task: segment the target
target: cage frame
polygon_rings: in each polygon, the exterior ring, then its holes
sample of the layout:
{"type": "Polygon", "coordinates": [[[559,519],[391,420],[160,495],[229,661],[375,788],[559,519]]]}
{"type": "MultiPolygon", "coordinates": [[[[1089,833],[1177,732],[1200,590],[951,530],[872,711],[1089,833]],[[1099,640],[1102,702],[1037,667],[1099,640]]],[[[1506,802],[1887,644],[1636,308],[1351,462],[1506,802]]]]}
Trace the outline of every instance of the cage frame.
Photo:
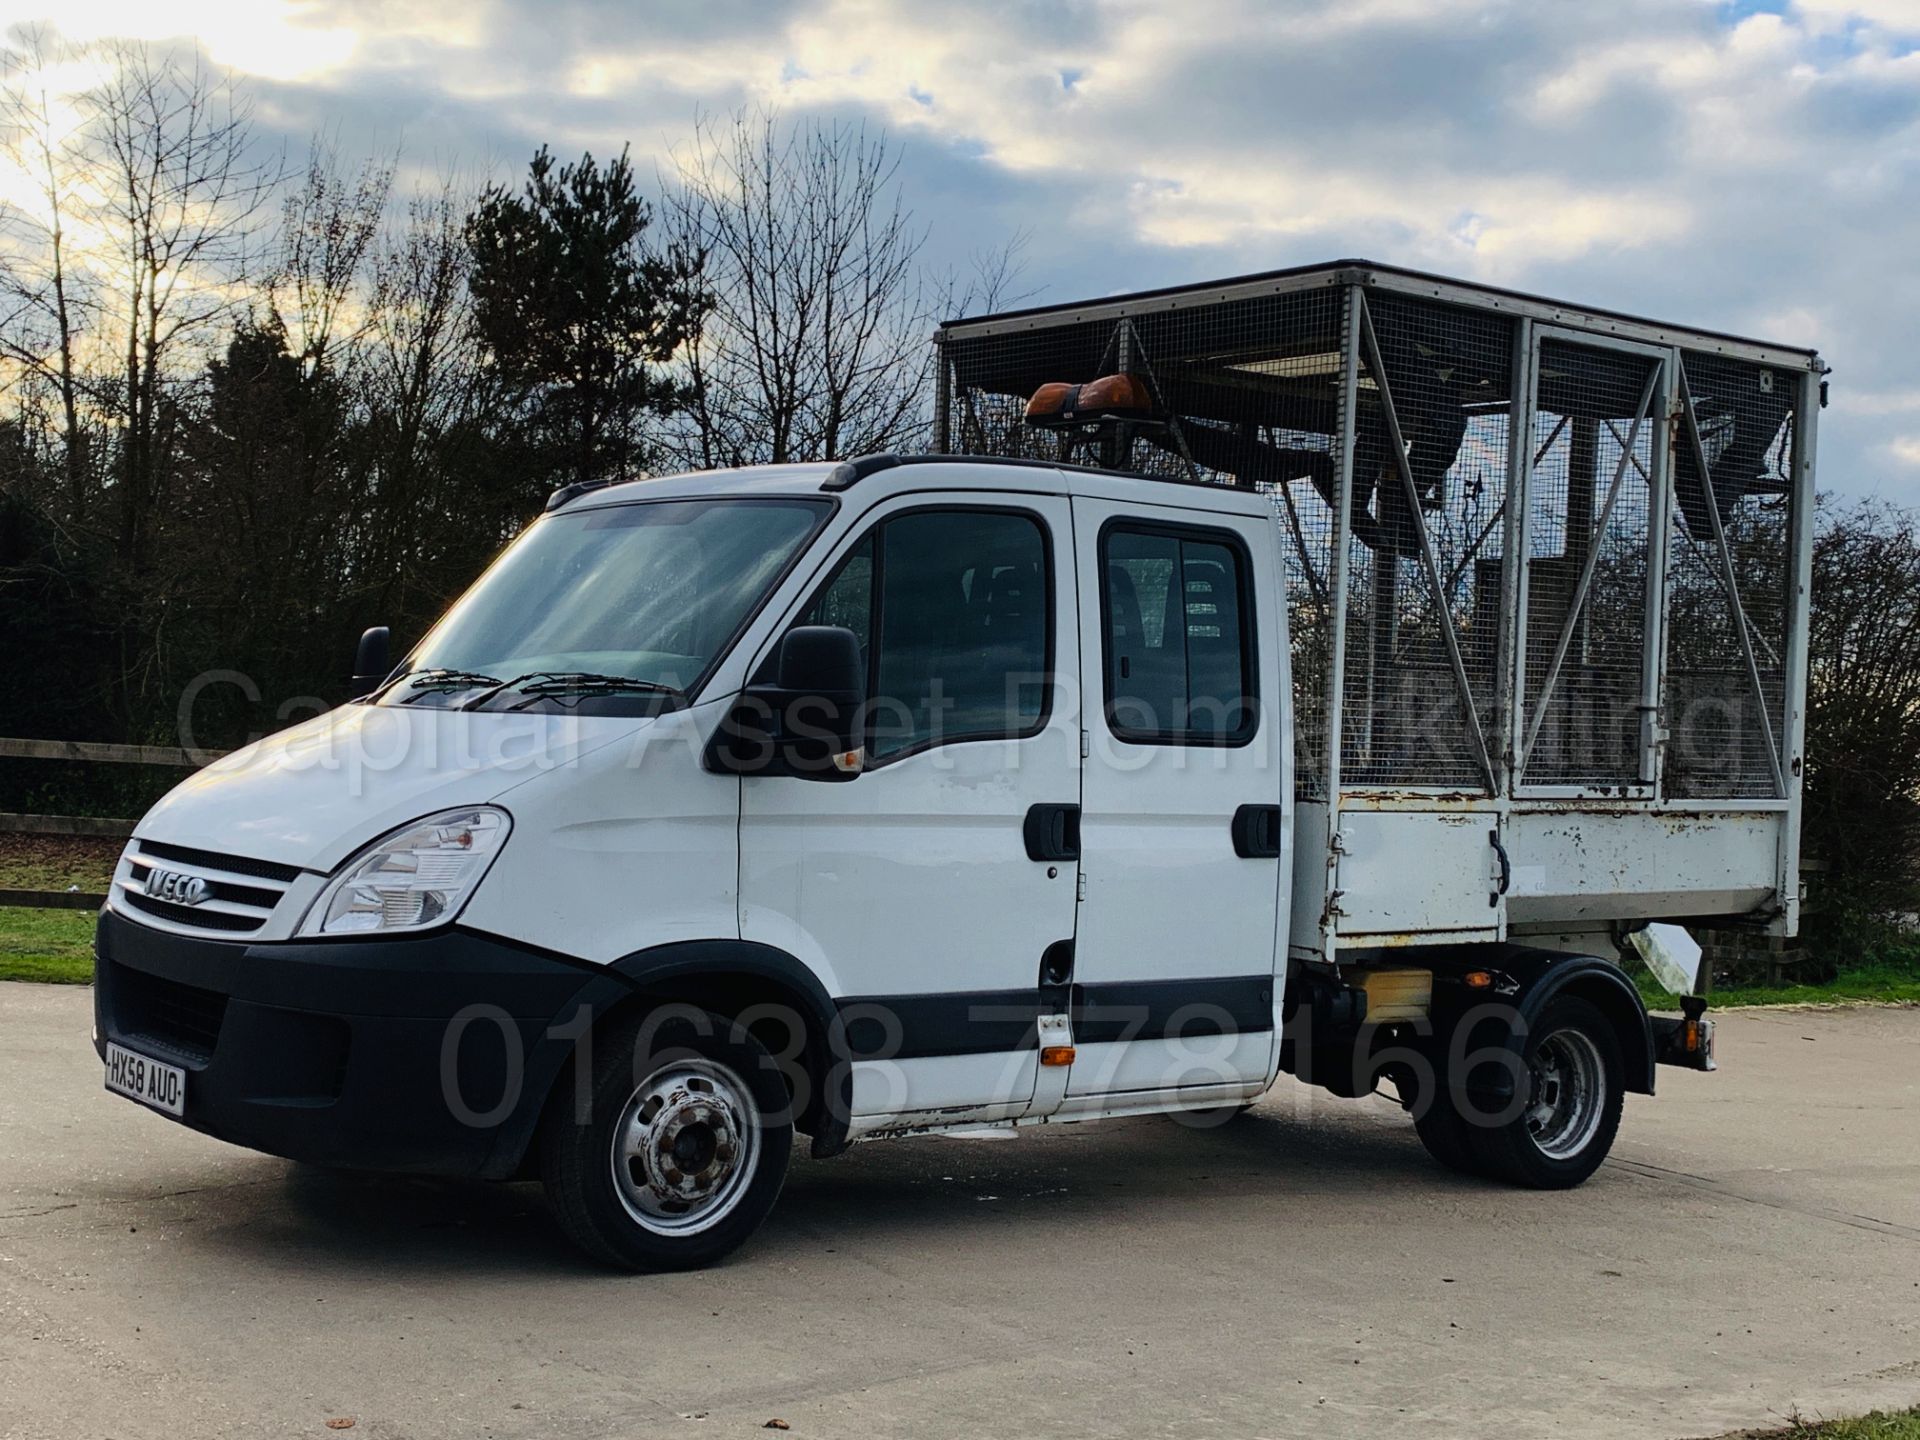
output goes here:
{"type": "MultiPolygon", "coordinates": [[[[1328,598],[1332,626],[1324,697],[1325,823],[1297,829],[1296,887],[1324,860],[1323,907],[1317,935],[1294,937],[1297,956],[1339,962],[1348,946],[1339,924],[1344,817],[1357,812],[1479,815],[1491,825],[1495,845],[1516,814],[1639,815],[1661,824],[1721,817],[1771,818],[1776,850],[1768,903],[1738,919],[1774,933],[1793,933],[1800,911],[1799,863],[1817,428],[1827,368],[1816,351],[1363,260],[1345,259],[1213,281],[949,320],[936,331],[935,452],[966,451],[967,441],[953,434],[956,389],[950,355],[969,343],[1091,323],[1129,322],[1151,314],[1324,289],[1335,291],[1341,319],[1328,598]],[[1342,775],[1348,695],[1348,627],[1353,615],[1353,497],[1362,372],[1387,380],[1369,303],[1373,296],[1397,296],[1506,318],[1513,326],[1501,535],[1502,559],[1493,675],[1495,730],[1479,739],[1488,781],[1485,794],[1464,793],[1459,784],[1359,784],[1342,775]],[[1529,782],[1526,777],[1551,685],[1527,733],[1527,612],[1541,344],[1555,341],[1654,359],[1656,420],[1650,438],[1651,471],[1616,429],[1621,452],[1612,493],[1637,469],[1648,489],[1648,552],[1640,692],[1639,783],[1625,787],[1529,782]],[[1754,691],[1775,785],[1772,795],[1668,795],[1658,751],[1667,687],[1676,461],[1671,447],[1691,449],[1713,523],[1712,538],[1748,684],[1754,691]],[[1761,676],[1686,371],[1689,352],[1787,373],[1793,386],[1780,672],[1784,692],[1777,731],[1761,676]]],[[[1452,620],[1387,385],[1380,384],[1399,480],[1415,501],[1423,568],[1445,618],[1452,620]]],[[[1474,731],[1481,726],[1452,623],[1441,623],[1450,669],[1474,731]]],[[[1488,938],[1485,926],[1363,938],[1392,944],[1488,938]]],[[[1570,630],[1583,609],[1594,562],[1591,556],[1563,623],[1570,630]]],[[[1509,934],[1506,907],[1496,904],[1498,938],[1509,934]]],[[[1552,926],[1544,921],[1515,927],[1513,934],[1552,926]]]]}

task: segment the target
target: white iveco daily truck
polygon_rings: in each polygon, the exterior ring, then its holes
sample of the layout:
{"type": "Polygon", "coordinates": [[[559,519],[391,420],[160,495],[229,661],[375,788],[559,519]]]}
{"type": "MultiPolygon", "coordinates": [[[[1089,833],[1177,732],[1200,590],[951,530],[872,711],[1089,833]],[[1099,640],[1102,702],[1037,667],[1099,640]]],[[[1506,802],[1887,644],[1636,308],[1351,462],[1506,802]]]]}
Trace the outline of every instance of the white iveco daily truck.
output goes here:
{"type": "Polygon", "coordinates": [[[397,667],[369,631],[361,697],[192,776],[138,823],[98,925],[97,1043],[110,1087],[211,1135],[301,1161],[477,1177],[539,1176],[561,1225],[594,1256],[635,1269],[702,1265],[741,1244],[773,1206],[797,1128],[823,1157],[875,1137],[1244,1105],[1286,1073],[1345,1097],[1393,1087],[1439,1163],[1530,1187],[1575,1185],[1613,1143],[1625,1092],[1651,1092],[1658,1061],[1711,1069],[1711,1027],[1691,995],[1680,1018],[1651,1020],[1619,959],[1651,921],[1702,921],[1785,933],[1795,926],[1814,426],[1824,369],[1814,354],[1346,261],[1205,286],[951,323],[940,332],[936,452],[566,488],[397,667]]]}

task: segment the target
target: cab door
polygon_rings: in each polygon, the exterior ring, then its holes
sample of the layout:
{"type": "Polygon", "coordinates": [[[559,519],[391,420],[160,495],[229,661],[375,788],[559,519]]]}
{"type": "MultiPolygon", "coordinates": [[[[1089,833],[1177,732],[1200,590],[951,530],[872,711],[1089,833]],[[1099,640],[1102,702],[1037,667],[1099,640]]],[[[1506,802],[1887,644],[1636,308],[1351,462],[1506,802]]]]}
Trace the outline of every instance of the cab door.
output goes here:
{"type": "Polygon", "coordinates": [[[1081,852],[1085,892],[1075,945],[1072,1023],[1076,1056],[1067,1083],[1068,1098],[1264,1085],[1272,1073],[1282,882],[1291,864],[1286,696],[1281,693],[1281,613],[1270,521],[1074,498],[1079,560],[1082,683],[1088,740],[1082,775],[1081,852]]]}
{"type": "Polygon", "coordinates": [[[1070,824],[1036,828],[1034,821],[1069,811],[1079,800],[1079,745],[1072,707],[1058,694],[1058,674],[1078,671],[1078,643],[1070,510],[1063,496],[906,495],[880,507],[842,540],[823,580],[787,621],[853,628],[868,662],[869,709],[864,773],[842,784],[775,775],[742,777],[740,839],[741,935],[794,953],[824,978],[840,1007],[854,1054],[852,1127],[1012,1118],[1027,1112],[1037,1093],[1042,957],[1063,955],[1075,931],[1077,865],[1049,842],[1071,837],[1070,824]]]}

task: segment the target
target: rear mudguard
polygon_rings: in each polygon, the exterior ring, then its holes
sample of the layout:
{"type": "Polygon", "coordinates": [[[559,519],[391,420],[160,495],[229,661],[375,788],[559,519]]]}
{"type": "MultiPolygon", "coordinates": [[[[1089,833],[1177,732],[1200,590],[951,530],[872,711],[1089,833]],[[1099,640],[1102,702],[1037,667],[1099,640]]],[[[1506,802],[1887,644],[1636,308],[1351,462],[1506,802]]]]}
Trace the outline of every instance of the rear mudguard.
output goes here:
{"type": "MultiPolygon", "coordinates": [[[[1435,972],[1431,1012],[1436,1043],[1468,1026],[1464,1039],[1453,1041],[1446,1051],[1457,1058],[1486,1047],[1497,1047],[1519,1057],[1547,1005],[1561,995],[1573,995],[1593,1005],[1611,1021],[1618,1037],[1625,1068],[1624,1087],[1632,1093],[1653,1094],[1656,1055],[1650,1018],[1637,988],[1617,964],[1602,958],[1510,944],[1439,947],[1421,958],[1435,972]],[[1492,985],[1471,987],[1465,977],[1476,972],[1491,974],[1492,985]]],[[[1493,1100],[1511,1096],[1514,1070],[1505,1064],[1473,1065],[1467,1077],[1468,1088],[1493,1100]]]]}
{"type": "Polygon", "coordinates": [[[1495,1109],[1511,1097],[1527,1042],[1546,1006],[1560,995],[1574,994],[1597,1008],[1613,1022],[1625,1065],[1624,1085],[1631,1092],[1652,1094],[1656,1051],[1650,1020],[1637,990],[1618,965],[1602,958],[1504,943],[1429,947],[1380,954],[1385,964],[1430,969],[1435,980],[1426,1021],[1378,1022],[1367,1017],[1365,992],[1330,971],[1297,969],[1290,982],[1279,1068],[1348,1098],[1369,1093],[1394,1066],[1394,1052],[1419,1054],[1437,1078],[1464,1064],[1463,1085],[1495,1109]],[[1491,983],[1470,986],[1466,977],[1483,973],[1491,983]],[[1514,1057],[1510,1063],[1489,1051],[1514,1057]]]}

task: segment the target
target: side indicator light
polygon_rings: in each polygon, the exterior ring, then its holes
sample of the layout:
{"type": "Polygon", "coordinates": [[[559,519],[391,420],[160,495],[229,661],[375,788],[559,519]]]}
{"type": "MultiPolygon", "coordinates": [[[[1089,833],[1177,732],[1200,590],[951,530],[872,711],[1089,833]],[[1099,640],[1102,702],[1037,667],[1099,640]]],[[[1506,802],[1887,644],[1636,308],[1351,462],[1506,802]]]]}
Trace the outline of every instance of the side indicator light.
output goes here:
{"type": "Polygon", "coordinates": [[[1491,972],[1483,970],[1476,970],[1463,975],[1463,982],[1469,989],[1486,989],[1492,986],[1494,977],[1491,972]]]}
{"type": "Polygon", "coordinates": [[[1068,1045],[1042,1047],[1040,1054],[1040,1065],[1051,1068],[1070,1066],[1075,1060],[1075,1047],[1068,1045]]]}

